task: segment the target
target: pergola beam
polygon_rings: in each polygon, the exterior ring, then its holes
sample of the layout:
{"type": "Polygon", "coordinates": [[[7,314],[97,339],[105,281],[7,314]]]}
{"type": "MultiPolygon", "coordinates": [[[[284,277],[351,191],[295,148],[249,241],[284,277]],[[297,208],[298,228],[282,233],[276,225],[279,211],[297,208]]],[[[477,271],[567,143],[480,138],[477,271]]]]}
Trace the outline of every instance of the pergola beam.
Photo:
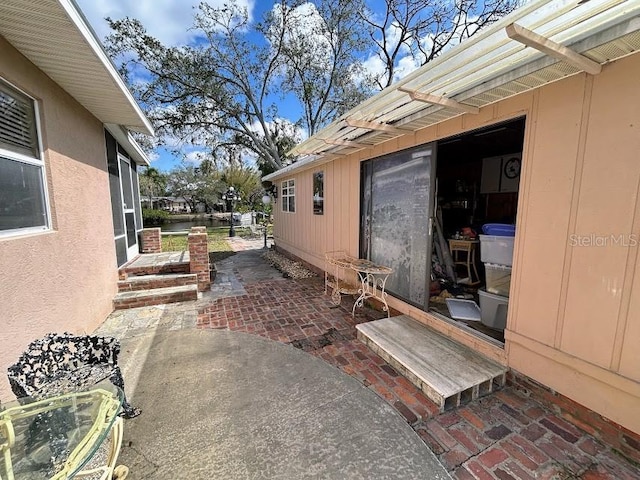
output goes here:
{"type": "Polygon", "coordinates": [[[508,37],[533,48],[552,57],[570,64],[592,75],[596,75],[601,72],[602,66],[589,58],[543,36],[514,23],[512,23],[505,28],[508,37]]]}
{"type": "Polygon", "coordinates": [[[383,123],[360,120],[350,118],[346,118],[345,122],[348,126],[356,128],[361,128],[369,130],[374,130],[397,134],[401,135],[413,132],[413,130],[409,129],[401,128],[387,124],[383,123]]]}
{"type": "Polygon", "coordinates": [[[303,151],[299,151],[295,153],[298,155],[316,155],[320,156],[321,155],[323,156],[330,155],[328,156],[343,157],[347,154],[330,152],[327,150],[316,150],[312,151],[304,150],[303,151]]]}
{"type": "Polygon", "coordinates": [[[326,138],[320,138],[318,139],[329,145],[341,146],[359,148],[371,146],[372,145],[360,143],[355,141],[326,138]]]}
{"type": "Polygon", "coordinates": [[[412,100],[438,105],[467,113],[478,114],[479,112],[479,108],[471,105],[467,105],[446,97],[429,94],[420,92],[403,87],[399,87],[398,90],[405,93],[408,93],[412,100]]]}

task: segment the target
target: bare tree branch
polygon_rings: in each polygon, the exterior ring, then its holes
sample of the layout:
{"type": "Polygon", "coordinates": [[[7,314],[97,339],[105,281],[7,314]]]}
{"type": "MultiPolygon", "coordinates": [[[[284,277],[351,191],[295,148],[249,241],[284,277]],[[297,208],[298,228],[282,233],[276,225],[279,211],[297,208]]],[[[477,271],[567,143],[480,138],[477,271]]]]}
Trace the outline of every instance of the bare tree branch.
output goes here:
{"type": "Polygon", "coordinates": [[[520,4],[520,0],[455,0],[451,1],[431,0],[384,0],[385,10],[381,16],[371,9],[362,10],[361,17],[368,27],[370,36],[378,47],[375,54],[383,64],[384,71],[374,79],[378,86],[382,89],[392,84],[400,74],[407,73],[397,71],[401,58],[410,58],[416,68],[432,60],[446,49],[474,35],[484,27],[491,24],[512,11],[520,4]]]}

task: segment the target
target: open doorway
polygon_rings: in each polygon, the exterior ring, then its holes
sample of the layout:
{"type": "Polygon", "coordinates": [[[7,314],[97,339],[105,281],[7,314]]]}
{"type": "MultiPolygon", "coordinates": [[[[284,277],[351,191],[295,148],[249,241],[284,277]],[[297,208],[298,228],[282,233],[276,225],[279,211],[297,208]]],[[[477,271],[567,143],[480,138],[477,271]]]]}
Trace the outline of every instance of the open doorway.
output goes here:
{"type": "Polygon", "coordinates": [[[433,209],[434,224],[432,246],[431,282],[429,288],[429,311],[452,321],[462,327],[472,329],[503,343],[508,304],[519,185],[525,124],[525,118],[520,118],[438,141],[435,196],[436,200],[433,209]]]}

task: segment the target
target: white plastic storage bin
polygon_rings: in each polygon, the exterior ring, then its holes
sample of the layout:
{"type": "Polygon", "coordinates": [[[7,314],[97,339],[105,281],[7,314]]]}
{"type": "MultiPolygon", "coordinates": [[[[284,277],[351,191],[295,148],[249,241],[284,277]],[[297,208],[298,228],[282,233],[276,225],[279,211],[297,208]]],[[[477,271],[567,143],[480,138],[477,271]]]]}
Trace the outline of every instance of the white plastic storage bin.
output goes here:
{"type": "Polygon", "coordinates": [[[504,330],[506,326],[508,307],[508,297],[492,294],[482,289],[478,290],[481,315],[481,323],[489,327],[500,330],[504,330]]]}
{"type": "Polygon", "coordinates": [[[479,235],[480,239],[481,261],[487,263],[511,266],[512,264],[514,241],[514,237],[484,235],[479,235]]]}
{"type": "Polygon", "coordinates": [[[486,283],[486,292],[508,297],[510,288],[511,273],[512,267],[508,266],[489,263],[485,263],[486,283]]]}

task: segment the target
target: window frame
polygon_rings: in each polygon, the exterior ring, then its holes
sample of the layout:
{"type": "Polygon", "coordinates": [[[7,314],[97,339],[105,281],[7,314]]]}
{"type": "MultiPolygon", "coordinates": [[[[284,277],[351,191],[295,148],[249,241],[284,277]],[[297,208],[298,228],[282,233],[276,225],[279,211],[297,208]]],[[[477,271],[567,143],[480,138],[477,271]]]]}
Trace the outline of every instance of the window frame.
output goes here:
{"type": "Polygon", "coordinates": [[[281,205],[282,212],[291,213],[295,213],[295,178],[291,178],[281,182],[281,193],[280,195],[282,200],[281,205]],[[293,200],[293,202],[290,201],[293,200]]]}
{"type": "Polygon", "coordinates": [[[52,230],[52,223],[49,193],[43,147],[40,114],[40,106],[38,100],[4,78],[0,76],[0,87],[5,87],[4,92],[10,95],[13,94],[12,90],[24,97],[24,100],[30,101],[33,108],[33,115],[36,145],[38,155],[33,157],[21,152],[8,149],[0,145],[0,158],[7,161],[34,166],[39,168],[40,174],[45,221],[44,225],[17,228],[4,230],[0,230],[0,239],[9,237],[48,232],[52,230]]]}

